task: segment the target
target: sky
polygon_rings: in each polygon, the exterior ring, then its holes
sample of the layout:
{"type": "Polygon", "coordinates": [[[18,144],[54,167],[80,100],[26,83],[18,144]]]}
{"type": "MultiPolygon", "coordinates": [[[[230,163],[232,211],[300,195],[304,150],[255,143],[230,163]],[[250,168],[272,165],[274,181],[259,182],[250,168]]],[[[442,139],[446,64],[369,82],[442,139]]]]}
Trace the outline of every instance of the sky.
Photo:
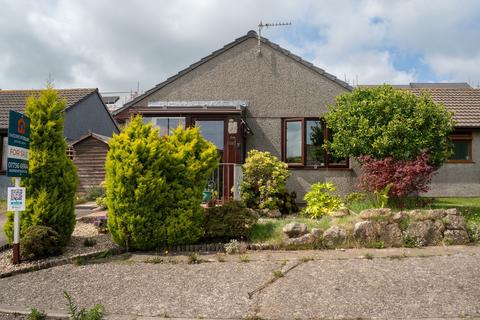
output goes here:
{"type": "Polygon", "coordinates": [[[476,87],[480,84],[480,0],[387,1],[355,0],[348,1],[269,0],[128,0],[0,0],[0,89],[24,89],[44,87],[49,79],[59,88],[80,87],[98,87],[101,92],[129,92],[139,87],[141,91],[147,90],[217,49],[252,30],[257,30],[258,23],[291,22],[292,26],[265,28],[262,35],[351,84],[376,84],[381,83],[404,84],[411,82],[467,82],[476,87]]]}

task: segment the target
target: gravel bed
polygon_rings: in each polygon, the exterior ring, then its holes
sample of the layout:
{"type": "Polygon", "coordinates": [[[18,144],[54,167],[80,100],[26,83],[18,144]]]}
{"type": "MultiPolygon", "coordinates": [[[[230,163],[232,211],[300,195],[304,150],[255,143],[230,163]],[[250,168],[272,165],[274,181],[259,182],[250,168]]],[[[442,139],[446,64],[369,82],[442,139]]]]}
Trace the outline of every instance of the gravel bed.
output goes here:
{"type": "Polygon", "coordinates": [[[45,264],[53,264],[56,262],[77,256],[101,251],[105,251],[117,248],[119,247],[111,240],[110,234],[98,234],[97,230],[92,224],[79,222],[77,221],[70,243],[65,249],[62,255],[34,261],[24,261],[20,264],[16,265],[12,265],[12,249],[0,252],[0,275],[20,270],[26,269],[45,264]],[[96,242],[95,246],[85,247],[83,243],[86,238],[94,239],[96,242]]]}

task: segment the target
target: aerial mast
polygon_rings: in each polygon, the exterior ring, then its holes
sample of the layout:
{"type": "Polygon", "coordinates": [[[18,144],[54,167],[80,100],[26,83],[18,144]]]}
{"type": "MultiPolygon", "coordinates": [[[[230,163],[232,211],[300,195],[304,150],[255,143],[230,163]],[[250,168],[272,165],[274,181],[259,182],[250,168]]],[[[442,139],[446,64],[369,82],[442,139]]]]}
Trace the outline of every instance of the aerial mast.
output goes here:
{"type": "Polygon", "coordinates": [[[258,54],[261,54],[261,32],[264,27],[268,28],[268,27],[287,26],[291,25],[293,23],[289,22],[270,23],[263,24],[261,20],[260,23],[258,25],[258,34],[257,32],[258,40],[258,54]]]}

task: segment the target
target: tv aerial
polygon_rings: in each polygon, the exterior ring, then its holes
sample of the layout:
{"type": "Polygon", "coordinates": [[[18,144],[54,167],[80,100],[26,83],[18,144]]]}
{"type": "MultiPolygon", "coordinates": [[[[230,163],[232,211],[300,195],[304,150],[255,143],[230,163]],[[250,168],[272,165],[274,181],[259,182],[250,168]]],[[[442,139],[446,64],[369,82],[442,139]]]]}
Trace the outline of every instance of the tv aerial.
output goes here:
{"type": "Polygon", "coordinates": [[[285,22],[271,23],[267,23],[263,24],[261,20],[260,23],[258,25],[258,31],[257,35],[258,39],[258,52],[260,55],[261,51],[261,34],[262,30],[265,26],[267,28],[269,27],[288,26],[292,24],[291,22],[285,22]]]}

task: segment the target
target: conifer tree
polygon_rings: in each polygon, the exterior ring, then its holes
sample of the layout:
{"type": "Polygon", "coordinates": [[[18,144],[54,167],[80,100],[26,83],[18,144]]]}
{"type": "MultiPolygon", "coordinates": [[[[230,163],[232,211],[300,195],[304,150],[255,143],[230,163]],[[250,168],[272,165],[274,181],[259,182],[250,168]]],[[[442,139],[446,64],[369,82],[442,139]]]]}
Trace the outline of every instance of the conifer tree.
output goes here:
{"type": "MultiPolygon", "coordinates": [[[[66,104],[65,100],[60,100],[57,91],[49,87],[37,97],[28,97],[26,104],[26,114],[30,119],[30,148],[29,177],[22,179],[21,185],[26,187],[26,210],[21,213],[21,236],[31,225],[40,225],[50,227],[60,235],[63,246],[67,243],[74,229],[75,223],[74,202],[76,189],[78,184],[78,175],[71,159],[69,159],[66,153],[67,144],[64,137],[64,111],[66,104]]],[[[5,226],[5,232],[9,240],[13,240],[13,213],[9,212],[7,222],[5,226]]]]}

